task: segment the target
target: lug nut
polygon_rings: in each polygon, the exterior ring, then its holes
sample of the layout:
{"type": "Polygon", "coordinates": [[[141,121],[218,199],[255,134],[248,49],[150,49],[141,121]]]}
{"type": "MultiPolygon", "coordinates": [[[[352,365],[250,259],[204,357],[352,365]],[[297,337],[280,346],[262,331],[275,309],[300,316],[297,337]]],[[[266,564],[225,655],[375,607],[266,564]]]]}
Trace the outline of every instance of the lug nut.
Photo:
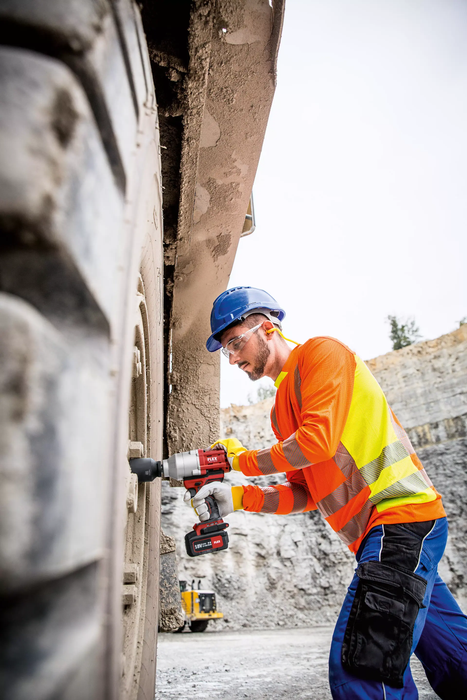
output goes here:
{"type": "Polygon", "coordinates": [[[122,601],[123,605],[132,605],[136,602],[137,598],[137,589],[135,585],[124,585],[123,588],[122,601]]]}
{"type": "Polygon", "coordinates": [[[138,581],[139,567],[135,564],[130,564],[125,568],[123,580],[124,584],[134,584],[138,581]]]}
{"type": "Polygon", "coordinates": [[[141,442],[131,441],[129,443],[127,454],[128,459],[140,458],[144,457],[145,449],[144,451],[144,446],[141,442]]]}

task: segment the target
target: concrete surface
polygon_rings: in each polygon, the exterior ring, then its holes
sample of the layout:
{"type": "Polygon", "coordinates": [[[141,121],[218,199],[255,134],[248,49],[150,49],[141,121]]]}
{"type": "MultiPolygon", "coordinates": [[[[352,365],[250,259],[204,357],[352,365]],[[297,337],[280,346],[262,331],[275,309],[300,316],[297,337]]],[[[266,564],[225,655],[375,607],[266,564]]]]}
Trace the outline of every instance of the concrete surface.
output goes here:
{"type": "MultiPolygon", "coordinates": [[[[228,632],[218,632],[213,628],[200,635],[187,632],[180,634],[160,634],[158,638],[158,664],[156,686],[156,700],[165,700],[187,698],[217,700],[239,700],[247,697],[256,700],[288,700],[292,697],[302,700],[331,700],[327,677],[328,654],[333,628],[332,624],[312,628],[269,630],[251,630],[228,632]]],[[[419,691],[420,700],[436,700],[437,696],[430,688],[421,665],[414,659],[412,669],[419,691]]]]}

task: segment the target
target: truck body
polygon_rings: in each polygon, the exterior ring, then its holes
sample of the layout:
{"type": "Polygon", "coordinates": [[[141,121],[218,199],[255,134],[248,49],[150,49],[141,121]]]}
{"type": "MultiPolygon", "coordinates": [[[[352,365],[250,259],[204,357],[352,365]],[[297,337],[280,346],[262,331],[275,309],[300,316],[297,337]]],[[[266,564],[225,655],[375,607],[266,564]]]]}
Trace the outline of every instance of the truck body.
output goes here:
{"type": "MultiPolygon", "coordinates": [[[[101,700],[154,698],[157,624],[169,586],[178,587],[173,550],[160,529],[160,483],[138,484],[128,468],[128,458],[146,456],[159,458],[215,440],[219,421],[219,362],[205,351],[211,301],[226,287],[245,219],[275,85],[275,68],[284,4],[265,0],[54,0],[0,0],[0,76],[2,99],[0,147],[0,620],[4,640],[0,656],[0,682],[10,700],[101,700]]],[[[169,605],[163,616],[166,626],[176,625],[182,609],[169,605]]]]}

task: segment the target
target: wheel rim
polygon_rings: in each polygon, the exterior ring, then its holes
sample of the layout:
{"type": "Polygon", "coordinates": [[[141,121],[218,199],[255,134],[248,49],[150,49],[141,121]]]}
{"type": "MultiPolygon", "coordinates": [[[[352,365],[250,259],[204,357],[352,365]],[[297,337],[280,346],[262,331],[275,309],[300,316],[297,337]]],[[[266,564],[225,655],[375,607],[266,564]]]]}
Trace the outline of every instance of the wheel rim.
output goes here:
{"type": "MultiPolygon", "coordinates": [[[[123,697],[127,700],[137,699],[145,626],[146,591],[148,579],[148,534],[149,484],[138,484],[136,476],[128,472],[127,482],[127,518],[124,537],[125,545],[124,572],[122,604],[123,604],[123,652],[122,675],[123,697]]],[[[128,458],[148,456],[149,436],[150,376],[148,320],[143,280],[139,275],[137,294],[137,306],[129,420],[129,443],[128,458]]]]}

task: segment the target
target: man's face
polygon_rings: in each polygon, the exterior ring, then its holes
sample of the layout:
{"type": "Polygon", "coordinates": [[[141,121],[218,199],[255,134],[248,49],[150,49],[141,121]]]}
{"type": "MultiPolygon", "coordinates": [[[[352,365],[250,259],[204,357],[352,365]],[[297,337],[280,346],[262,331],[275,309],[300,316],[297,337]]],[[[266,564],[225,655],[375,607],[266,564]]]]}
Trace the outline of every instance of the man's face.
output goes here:
{"type": "MultiPolygon", "coordinates": [[[[235,364],[247,374],[251,381],[255,381],[262,377],[264,373],[267,361],[270,355],[270,350],[267,342],[263,336],[264,332],[262,325],[256,332],[252,333],[243,348],[237,353],[228,355],[230,364],[235,364]]],[[[233,339],[248,332],[250,329],[246,326],[242,324],[234,327],[225,331],[221,338],[221,342],[224,348],[233,339]]]]}

